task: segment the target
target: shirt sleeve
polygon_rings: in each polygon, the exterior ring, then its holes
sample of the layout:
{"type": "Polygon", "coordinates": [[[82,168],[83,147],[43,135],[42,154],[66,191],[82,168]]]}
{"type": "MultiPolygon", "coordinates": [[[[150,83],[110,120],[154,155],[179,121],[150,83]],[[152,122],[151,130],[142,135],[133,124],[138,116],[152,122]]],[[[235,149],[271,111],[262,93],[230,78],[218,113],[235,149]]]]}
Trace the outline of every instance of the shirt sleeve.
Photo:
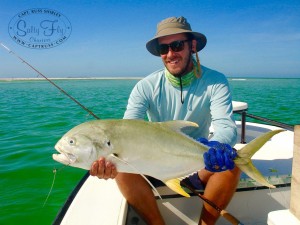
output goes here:
{"type": "Polygon", "coordinates": [[[211,140],[220,141],[218,142],[230,144],[232,146],[236,145],[237,136],[237,128],[233,116],[232,98],[228,82],[226,77],[221,73],[214,85],[212,85],[211,94],[211,100],[210,108],[212,119],[212,123],[214,130],[214,134],[211,140]]]}
{"type": "Polygon", "coordinates": [[[129,98],[126,110],[124,114],[124,119],[144,119],[146,116],[147,109],[149,108],[149,104],[146,97],[145,89],[143,86],[142,82],[140,80],[133,89],[129,97],[129,98]]]}

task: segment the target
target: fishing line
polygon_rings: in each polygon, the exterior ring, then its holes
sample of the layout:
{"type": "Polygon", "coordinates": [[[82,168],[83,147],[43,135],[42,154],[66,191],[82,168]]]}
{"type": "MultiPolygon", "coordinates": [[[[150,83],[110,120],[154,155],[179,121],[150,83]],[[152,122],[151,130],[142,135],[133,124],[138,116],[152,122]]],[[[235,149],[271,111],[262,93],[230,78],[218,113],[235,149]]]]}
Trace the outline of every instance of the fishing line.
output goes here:
{"type": "Polygon", "coordinates": [[[129,166],[130,167],[140,175],[144,178],[151,187],[161,200],[162,200],[162,198],[157,190],[145,175],[139,172],[137,168],[132,165],[128,162],[118,157],[117,154],[113,153],[113,154],[108,155],[116,159],[129,166]]]}
{"type": "Polygon", "coordinates": [[[11,54],[18,58],[20,60],[33,70],[38,73],[38,75],[42,76],[44,78],[54,86],[60,91],[83,109],[86,111],[95,118],[97,119],[101,119],[90,110],[73,97],[64,90],[51,80],[48,78],[38,70],[26,61],[21,57],[11,50],[5,45],[1,42],[0,41],[0,45],[11,54]]]}
{"type": "Polygon", "coordinates": [[[52,191],[56,177],[57,169],[53,169],[53,173],[54,175],[51,187],[50,188],[49,192],[44,202],[43,207],[44,209],[46,202],[47,202],[50,195],[52,191]]]}
{"type": "Polygon", "coordinates": [[[66,165],[64,166],[59,169],[54,168],[53,171],[54,176],[53,179],[52,184],[50,188],[49,192],[44,202],[43,207],[43,209],[45,205],[48,200],[49,197],[52,191],[55,181],[57,172],[60,170],[61,170],[67,166],[69,165],[66,165]]]}

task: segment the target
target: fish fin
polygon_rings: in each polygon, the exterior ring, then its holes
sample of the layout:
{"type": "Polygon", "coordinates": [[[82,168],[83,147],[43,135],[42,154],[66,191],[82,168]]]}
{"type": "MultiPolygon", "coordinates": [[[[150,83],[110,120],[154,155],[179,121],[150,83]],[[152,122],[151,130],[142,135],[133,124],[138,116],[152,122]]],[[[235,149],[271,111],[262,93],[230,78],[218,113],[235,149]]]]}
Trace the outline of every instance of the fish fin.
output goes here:
{"type": "Polygon", "coordinates": [[[183,134],[189,135],[193,133],[193,132],[199,128],[198,124],[193,122],[181,120],[173,120],[175,121],[158,122],[161,124],[165,125],[171,129],[172,130],[178,132],[185,133],[183,134]]]}
{"type": "Polygon", "coordinates": [[[241,149],[237,151],[238,156],[234,159],[235,164],[246,174],[250,177],[263,185],[264,185],[271,188],[275,188],[275,186],[274,186],[268,182],[265,178],[252,163],[251,158],[267,141],[275,135],[285,130],[274,130],[266,133],[260,136],[253,140],[248,144],[241,149]]]}
{"type": "Polygon", "coordinates": [[[286,130],[274,130],[263,134],[250,142],[248,144],[238,151],[238,155],[243,158],[243,157],[250,158],[270,139],[275,135],[286,130]]]}
{"type": "Polygon", "coordinates": [[[256,181],[261,184],[270,188],[277,188],[274,185],[270,184],[260,172],[253,164],[250,160],[247,164],[238,165],[238,166],[243,172],[256,181]]]}
{"type": "Polygon", "coordinates": [[[184,190],[180,184],[180,180],[178,179],[171,179],[173,180],[169,180],[164,183],[171,189],[177,193],[185,197],[190,197],[190,195],[184,190]]]}

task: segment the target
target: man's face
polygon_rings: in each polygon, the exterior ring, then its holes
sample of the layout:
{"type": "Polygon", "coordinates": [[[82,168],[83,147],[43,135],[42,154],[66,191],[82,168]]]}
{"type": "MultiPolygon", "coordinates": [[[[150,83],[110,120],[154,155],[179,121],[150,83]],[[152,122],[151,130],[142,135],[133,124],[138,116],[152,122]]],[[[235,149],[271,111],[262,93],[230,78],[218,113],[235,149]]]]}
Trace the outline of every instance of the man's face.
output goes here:
{"type": "Polygon", "coordinates": [[[192,47],[190,44],[191,41],[187,42],[188,39],[186,34],[176,34],[174,35],[173,35],[162,37],[158,39],[159,44],[170,44],[175,41],[185,41],[183,50],[177,52],[173,51],[169,46],[169,51],[166,53],[161,55],[162,60],[165,66],[168,70],[169,72],[175,76],[179,77],[186,74],[192,70],[193,68],[193,64],[191,58],[192,50],[195,50],[196,42],[194,39],[192,42],[192,47]]]}

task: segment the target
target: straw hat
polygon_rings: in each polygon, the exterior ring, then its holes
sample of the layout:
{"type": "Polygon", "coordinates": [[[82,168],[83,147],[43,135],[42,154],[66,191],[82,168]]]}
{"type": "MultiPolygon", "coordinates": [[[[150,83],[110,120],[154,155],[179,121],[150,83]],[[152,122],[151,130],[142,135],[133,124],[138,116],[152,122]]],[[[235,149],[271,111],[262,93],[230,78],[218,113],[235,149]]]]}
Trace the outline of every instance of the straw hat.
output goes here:
{"type": "Polygon", "coordinates": [[[193,35],[194,39],[198,40],[197,41],[197,47],[196,45],[197,52],[201,50],[205,47],[207,41],[206,36],[202,34],[197,32],[193,32],[190,25],[184,17],[170,17],[158,23],[157,27],[157,31],[155,37],[150,40],[146,45],[147,50],[152,54],[156,56],[160,56],[160,55],[157,49],[158,45],[158,38],[170,35],[182,33],[189,33],[193,35]]]}

